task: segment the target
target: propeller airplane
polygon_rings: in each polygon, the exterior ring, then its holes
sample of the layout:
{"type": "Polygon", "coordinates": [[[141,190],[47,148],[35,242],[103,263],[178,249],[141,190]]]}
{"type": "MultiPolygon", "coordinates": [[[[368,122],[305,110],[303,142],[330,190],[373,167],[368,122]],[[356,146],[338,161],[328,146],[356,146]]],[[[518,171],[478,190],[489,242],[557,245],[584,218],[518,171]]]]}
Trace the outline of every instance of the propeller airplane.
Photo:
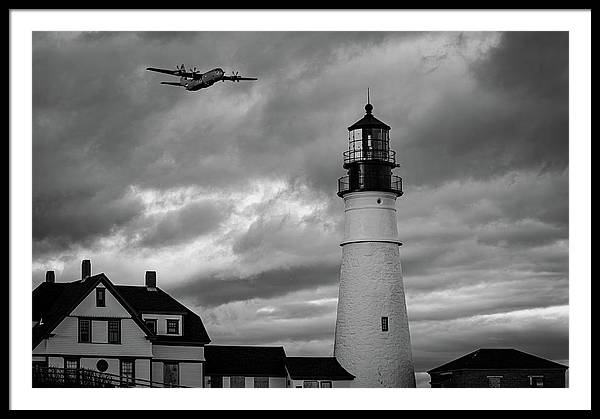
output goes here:
{"type": "Polygon", "coordinates": [[[162,81],[161,84],[179,87],[183,87],[188,91],[195,91],[212,86],[215,83],[219,81],[231,81],[235,82],[244,81],[253,81],[259,79],[239,76],[238,72],[232,72],[232,75],[226,75],[222,68],[216,68],[204,73],[198,72],[195,66],[192,70],[186,70],[184,64],[180,66],[176,66],[176,70],[163,69],[150,67],[145,70],[167,74],[180,77],[179,82],[170,82],[162,81]]]}

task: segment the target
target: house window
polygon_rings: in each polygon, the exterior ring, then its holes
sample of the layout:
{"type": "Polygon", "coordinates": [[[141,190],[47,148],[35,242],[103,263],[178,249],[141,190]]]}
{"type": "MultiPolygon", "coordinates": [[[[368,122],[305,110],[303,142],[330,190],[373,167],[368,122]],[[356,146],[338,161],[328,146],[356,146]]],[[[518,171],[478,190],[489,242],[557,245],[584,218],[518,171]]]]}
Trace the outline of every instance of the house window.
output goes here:
{"type": "Polygon", "coordinates": [[[97,361],[96,366],[97,370],[101,372],[106,372],[109,366],[107,361],[103,359],[101,359],[97,361]]]}
{"type": "Polygon", "coordinates": [[[105,307],[105,289],[103,288],[96,288],[96,306],[99,307],[105,307]]]}
{"type": "Polygon", "coordinates": [[[146,319],[145,322],[145,324],[148,328],[153,334],[156,334],[157,330],[157,320],[155,319],[146,319]]]}
{"type": "Polygon", "coordinates": [[[332,388],[332,382],[330,381],[321,381],[321,383],[320,387],[323,388],[332,388]]]}
{"type": "Polygon", "coordinates": [[[77,358],[65,358],[64,361],[64,368],[67,369],[78,369],[79,367],[79,359],[77,358]]]}
{"type": "Polygon", "coordinates": [[[164,362],[163,373],[163,382],[166,387],[175,386],[179,386],[179,364],[176,362],[164,362]]]}
{"type": "Polygon", "coordinates": [[[245,377],[243,376],[233,376],[231,377],[230,378],[230,387],[233,388],[245,388],[245,377]]]}
{"type": "Polygon", "coordinates": [[[90,343],[91,341],[91,320],[89,319],[81,319],[80,317],[79,322],[79,332],[78,334],[79,338],[79,342],[84,343],[90,343]]]}
{"type": "Polygon", "coordinates": [[[134,360],[128,359],[122,359],[120,362],[120,380],[122,386],[131,386],[135,384],[135,365],[134,360]]]}
{"type": "Polygon", "coordinates": [[[108,343],[113,344],[120,344],[121,342],[121,330],[120,319],[117,319],[113,320],[108,320],[108,343]]]}
{"type": "Polygon", "coordinates": [[[502,376],[488,376],[488,383],[490,388],[500,388],[501,386],[501,382],[502,376]]]}
{"type": "Polygon", "coordinates": [[[80,363],[78,358],[64,358],[64,381],[66,386],[75,385],[78,383],[80,363]]]}
{"type": "Polygon", "coordinates": [[[178,334],[179,332],[179,320],[175,319],[167,319],[167,333],[170,334],[178,334]]]}
{"type": "Polygon", "coordinates": [[[530,380],[530,387],[543,387],[543,376],[529,376],[530,380]]]}
{"type": "Polygon", "coordinates": [[[314,381],[310,380],[309,382],[308,380],[303,382],[303,387],[306,388],[319,388],[319,383],[318,381],[314,381]]]}
{"type": "Polygon", "coordinates": [[[269,388],[269,378],[267,377],[254,377],[254,388],[269,388]]]}
{"type": "Polygon", "coordinates": [[[387,332],[389,330],[388,327],[388,317],[382,317],[381,320],[381,325],[382,331],[387,332]]]}
{"type": "Polygon", "coordinates": [[[45,360],[36,360],[32,361],[33,368],[36,370],[38,370],[48,368],[48,361],[47,359],[45,360]]]}

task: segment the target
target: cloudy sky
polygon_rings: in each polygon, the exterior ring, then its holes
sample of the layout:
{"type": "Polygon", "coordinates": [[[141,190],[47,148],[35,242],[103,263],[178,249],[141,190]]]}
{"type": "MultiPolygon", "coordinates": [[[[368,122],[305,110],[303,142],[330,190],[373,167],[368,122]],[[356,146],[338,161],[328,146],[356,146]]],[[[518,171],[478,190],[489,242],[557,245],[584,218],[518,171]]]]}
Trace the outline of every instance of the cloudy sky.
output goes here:
{"type": "MultiPolygon", "coordinates": [[[[564,32],[429,32],[149,32],[34,32],[33,43],[33,288],[43,281],[45,269],[54,269],[60,282],[78,279],[81,259],[91,259],[93,273],[104,272],[116,284],[143,284],[145,270],[157,270],[159,286],[200,314],[214,343],[284,345],[288,355],[332,355],[344,203],[336,194],[336,179],[344,174],[341,154],[347,146],[347,127],[363,116],[368,86],[375,115],[392,127],[391,143],[402,166],[395,173],[403,177],[405,194],[397,203],[402,262],[416,371],[422,372],[480,347],[512,347],[568,363],[568,34],[564,32]],[[206,71],[215,67],[259,78],[259,82],[221,83],[195,93],[158,84],[173,77],[145,71],[146,66],[172,68],[181,63],[206,71]]],[[[426,375],[419,374],[419,383],[426,386],[426,375]]]]}

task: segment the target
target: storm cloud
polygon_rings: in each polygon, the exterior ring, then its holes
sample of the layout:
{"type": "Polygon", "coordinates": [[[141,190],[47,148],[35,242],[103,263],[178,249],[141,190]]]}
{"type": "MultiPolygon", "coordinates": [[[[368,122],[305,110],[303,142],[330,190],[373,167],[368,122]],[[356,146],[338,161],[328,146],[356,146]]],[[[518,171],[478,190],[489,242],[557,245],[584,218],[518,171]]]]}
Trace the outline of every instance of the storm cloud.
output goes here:
{"type": "Polygon", "coordinates": [[[391,146],[396,152],[405,192],[397,203],[402,263],[416,370],[421,372],[475,349],[488,346],[514,347],[556,360],[568,360],[569,125],[568,112],[568,32],[34,32],[33,37],[33,287],[42,282],[46,268],[57,270],[57,281],[75,280],[82,257],[92,259],[94,271],[103,271],[117,284],[142,284],[144,269],[157,270],[159,286],[192,307],[203,319],[214,343],[283,344],[290,355],[329,355],[332,349],[343,226],[343,204],[336,194],[336,178],[343,176],[342,153],[347,148],[347,127],[363,116],[368,86],[375,115],[392,127],[391,146]],[[146,66],[172,68],[181,63],[205,71],[215,67],[260,79],[253,83],[220,83],[194,94],[158,83],[171,77],[145,71],[146,66]]]}
{"type": "Polygon", "coordinates": [[[294,291],[334,284],[339,280],[339,265],[334,263],[329,265],[301,266],[288,269],[284,268],[266,271],[246,278],[217,278],[213,276],[206,278],[194,278],[188,283],[182,284],[174,293],[179,296],[195,295],[194,303],[199,306],[212,307],[235,301],[243,301],[255,298],[265,299],[286,295],[294,291]]]}

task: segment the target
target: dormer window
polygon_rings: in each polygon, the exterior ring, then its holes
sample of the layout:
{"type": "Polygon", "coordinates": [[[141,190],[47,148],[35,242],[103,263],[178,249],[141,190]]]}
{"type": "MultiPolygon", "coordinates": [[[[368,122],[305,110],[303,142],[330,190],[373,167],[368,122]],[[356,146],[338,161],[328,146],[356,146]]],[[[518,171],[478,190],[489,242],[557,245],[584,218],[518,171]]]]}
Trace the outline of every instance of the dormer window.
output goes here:
{"type": "Polygon", "coordinates": [[[152,333],[155,334],[157,333],[157,320],[155,319],[145,319],[145,324],[152,333]]]}
{"type": "Polygon", "coordinates": [[[177,319],[167,319],[167,334],[179,334],[179,320],[177,319]]]}
{"type": "Polygon", "coordinates": [[[105,307],[105,289],[103,288],[96,288],[96,307],[105,307]]]}

